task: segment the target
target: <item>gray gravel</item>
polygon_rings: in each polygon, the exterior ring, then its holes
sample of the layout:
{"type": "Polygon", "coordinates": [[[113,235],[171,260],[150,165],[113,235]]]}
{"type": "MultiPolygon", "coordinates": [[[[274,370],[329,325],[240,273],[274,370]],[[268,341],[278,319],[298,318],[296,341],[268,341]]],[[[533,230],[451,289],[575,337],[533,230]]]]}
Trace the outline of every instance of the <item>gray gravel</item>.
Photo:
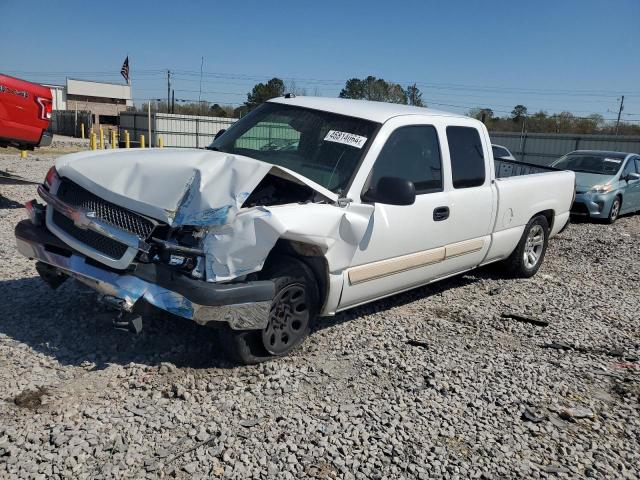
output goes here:
{"type": "MultiPolygon", "coordinates": [[[[494,269],[485,269],[322,320],[302,349],[290,357],[251,367],[233,367],[222,353],[215,332],[180,320],[160,317],[147,322],[139,337],[112,330],[110,314],[87,289],[69,281],[54,293],[37,278],[33,263],[16,254],[12,227],[25,215],[19,205],[35,196],[34,186],[0,186],[0,386],[0,478],[399,478],[638,478],[640,474],[640,312],[638,247],[640,240],[640,216],[623,217],[613,226],[585,223],[573,225],[552,242],[542,269],[532,280],[506,280],[494,269]],[[514,312],[550,322],[545,328],[501,316],[514,312]]],[[[35,153],[26,162],[15,155],[0,155],[0,169],[41,181],[53,158],[35,153]]]]}

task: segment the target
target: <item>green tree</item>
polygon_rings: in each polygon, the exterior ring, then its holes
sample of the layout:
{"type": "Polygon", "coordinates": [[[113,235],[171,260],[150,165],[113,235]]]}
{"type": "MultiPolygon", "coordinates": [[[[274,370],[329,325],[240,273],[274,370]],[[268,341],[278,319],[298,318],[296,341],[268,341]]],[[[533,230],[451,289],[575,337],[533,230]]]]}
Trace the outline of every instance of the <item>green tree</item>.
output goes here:
{"type": "Polygon", "coordinates": [[[511,113],[511,118],[512,118],[514,122],[518,122],[527,115],[527,109],[528,108],[523,105],[520,104],[515,106],[511,113]]]}
{"type": "Polygon", "coordinates": [[[216,103],[216,104],[211,105],[209,108],[209,113],[211,116],[218,117],[228,117],[231,112],[231,114],[233,113],[233,109],[232,108],[230,112],[228,106],[227,108],[223,107],[216,103]]]}
{"type": "Polygon", "coordinates": [[[353,78],[346,81],[345,86],[341,91],[339,95],[340,98],[355,99],[366,99],[365,84],[363,80],[357,78],[353,78]]]}
{"type": "Polygon", "coordinates": [[[339,97],[353,99],[361,99],[394,103],[407,104],[408,100],[407,95],[403,88],[398,84],[386,82],[384,79],[380,79],[373,76],[369,76],[364,79],[352,78],[347,81],[344,88],[340,92],[339,97]]]}
{"type": "Polygon", "coordinates": [[[254,86],[251,92],[247,94],[247,100],[244,105],[250,110],[260,105],[270,99],[284,95],[285,86],[283,80],[277,78],[273,78],[265,84],[259,83],[254,86]]]}
{"type": "Polygon", "coordinates": [[[422,93],[416,85],[415,83],[412,85],[408,86],[405,92],[407,97],[408,103],[410,105],[421,107],[426,107],[426,105],[422,99],[422,93]]]}
{"type": "Polygon", "coordinates": [[[478,120],[483,120],[487,122],[493,119],[494,115],[493,109],[488,108],[484,108],[476,107],[469,110],[467,116],[474,118],[478,120]]]}

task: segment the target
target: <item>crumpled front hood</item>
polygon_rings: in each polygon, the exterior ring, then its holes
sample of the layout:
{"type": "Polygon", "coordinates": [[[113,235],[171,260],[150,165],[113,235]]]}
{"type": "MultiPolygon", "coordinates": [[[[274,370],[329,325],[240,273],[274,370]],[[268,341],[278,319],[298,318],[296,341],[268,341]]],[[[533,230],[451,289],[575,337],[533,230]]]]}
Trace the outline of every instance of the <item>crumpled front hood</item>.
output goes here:
{"type": "Polygon", "coordinates": [[[212,225],[225,223],[227,213],[230,209],[237,210],[262,179],[270,173],[310,187],[331,201],[337,201],[337,195],[312,181],[290,170],[246,157],[219,152],[193,149],[168,149],[132,149],[113,151],[81,152],[61,157],[55,162],[58,173],[106,200],[137,212],[173,225],[212,225]]]}
{"type": "Polygon", "coordinates": [[[583,191],[591,189],[594,185],[599,185],[611,182],[615,176],[598,174],[579,172],[575,172],[576,182],[576,186],[578,190],[583,190],[583,191]]]}

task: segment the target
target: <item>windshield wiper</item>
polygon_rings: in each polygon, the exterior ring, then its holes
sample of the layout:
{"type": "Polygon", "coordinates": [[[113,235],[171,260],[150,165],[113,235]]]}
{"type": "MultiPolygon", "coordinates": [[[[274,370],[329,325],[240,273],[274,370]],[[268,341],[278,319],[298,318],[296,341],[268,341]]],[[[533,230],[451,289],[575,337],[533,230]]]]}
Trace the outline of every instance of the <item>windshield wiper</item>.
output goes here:
{"type": "Polygon", "coordinates": [[[206,147],[207,150],[216,151],[220,152],[221,150],[219,148],[212,145],[210,145],[206,147]]]}

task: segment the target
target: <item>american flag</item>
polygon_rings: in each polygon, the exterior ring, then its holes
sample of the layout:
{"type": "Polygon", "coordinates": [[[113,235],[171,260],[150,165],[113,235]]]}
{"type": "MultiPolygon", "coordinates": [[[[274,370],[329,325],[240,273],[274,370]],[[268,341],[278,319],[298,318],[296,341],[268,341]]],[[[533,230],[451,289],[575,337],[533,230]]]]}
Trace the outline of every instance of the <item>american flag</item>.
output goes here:
{"type": "Polygon", "coordinates": [[[125,79],[127,82],[128,84],[129,80],[129,63],[128,56],[127,56],[122,66],[121,70],[121,74],[125,79]]]}

